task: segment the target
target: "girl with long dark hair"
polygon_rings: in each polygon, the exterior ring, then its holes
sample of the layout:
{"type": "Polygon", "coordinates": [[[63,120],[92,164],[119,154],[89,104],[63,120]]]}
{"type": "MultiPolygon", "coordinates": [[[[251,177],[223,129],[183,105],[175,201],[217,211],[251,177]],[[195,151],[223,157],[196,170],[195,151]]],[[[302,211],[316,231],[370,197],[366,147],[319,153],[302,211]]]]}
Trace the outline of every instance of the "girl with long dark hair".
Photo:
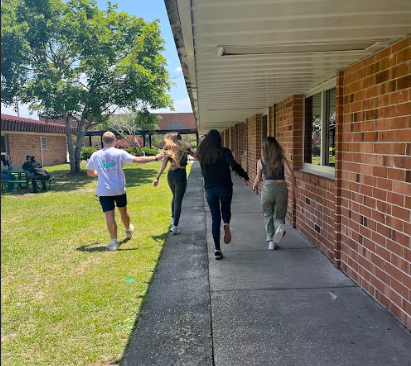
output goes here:
{"type": "Polygon", "coordinates": [[[243,178],[248,181],[248,175],[239,164],[235,161],[231,152],[228,148],[222,147],[221,134],[216,130],[211,130],[202,140],[197,150],[196,157],[200,163],[202,174],[204,178],[204,186],[206,199],[210,208],[212,219],[212,231],[215,247],[215,258],[220,260],[223,256],[220,245],[220,237],[221,219],[223,220],[224,226],[224,241],[227,245],[231,240],[231,234],[229,225],[231,217],[231,204],[233,192],[230,167],[243,178]]]}
{"type": "Polygon", "coordinates": [[[181,213],[182,201],[186,190],[187,182],[187,178],[186,167],[188,163],[188,155],[194,156],[194,154],[189,147],[185,145],[180,134],[175,132],[166,135],[164,142],[165,142],[164,149],[165,156],[161,167],[153,184],[155,188],[159,184],[159,180],[169,161],[170,163],[170,168],[167,177],[169,186],[173,196],[172,201],[172,215],[170,233],[175,234],[181,233],[178,226],[181,213]]]}
{"type": "Polygon", "coordinates": [[[262,144],[262,159],[259,160],[257,166],[257,175],[254,182],[253,190],[257,190],[258,184],[264,179],[264,184],[261,196],[261,200],[264,213],[267,243],[268,242],[268,250],[273,250],[277,248],[280,241],[285,234],[285,218],[287,210],[288,196],[288,191],[284,171],[290,176],[293,187],[293,197],[295,198],[297,194],[297,189],[295,176],[284,154],[284,150],[274,137],[266,137],[262,144]]]}

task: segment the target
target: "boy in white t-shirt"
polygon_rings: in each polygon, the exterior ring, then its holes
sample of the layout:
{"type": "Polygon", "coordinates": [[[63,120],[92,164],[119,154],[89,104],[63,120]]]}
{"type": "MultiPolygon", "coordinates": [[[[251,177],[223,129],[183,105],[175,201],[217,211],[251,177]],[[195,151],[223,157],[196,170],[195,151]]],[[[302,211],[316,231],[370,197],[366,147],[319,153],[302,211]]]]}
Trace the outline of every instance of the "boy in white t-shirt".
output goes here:
{"type": "Polygon", "coordinates": [[[115,219],[115,205],[117,205],[126,234],[127,238],[131,238],[134,230],[133,226],[130,222],[130,216],[127,209],[127,199],[125,183],[125,176],[123,170],[123,166],[128,163],[144,164],[149,162],[161,160],[165,154],[161,153],[155,156],[145,157],[135,157],[125,151],[118,149],[114,147],[116,140],[114,133],[108,131],[104,133],[102,140],[103,140],[104,148],[92,154],[86,167],[88,176],[93,177],[98,177],[96,195],[99,196],[100,203],[105,214],[108,231],[111,237],[111,241],[107,246],[108,250],[118,250],[121,243],[117,240],[117,225],[115,219]]]}

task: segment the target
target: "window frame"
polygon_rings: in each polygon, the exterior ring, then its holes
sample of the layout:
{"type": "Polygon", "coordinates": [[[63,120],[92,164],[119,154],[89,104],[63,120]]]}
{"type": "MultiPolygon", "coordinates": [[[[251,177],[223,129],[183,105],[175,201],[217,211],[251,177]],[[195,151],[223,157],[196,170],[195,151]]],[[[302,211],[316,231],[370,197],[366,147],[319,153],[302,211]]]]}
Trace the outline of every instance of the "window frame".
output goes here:
{"type": "Polygon", "coordinates": [[[305,171],[309,173],[324,175],[329,178],[335,178],[335,167],[325,165],[326,160],[325,151],[328,151],[328,141],[327,128],[324,128],[324,126],[327,122],[326,114],[327,112],[326,97],[329,90],[336,88],[336,79],[335,77],[325,82],[320,84],[304,93],[303,106],[303,160],[303,166],[302,171],[305,171]],[[321,165],[316,165],[304,162],[305,142],[305,126],[306,122],[305,109],[305,100],[313,95],[321,93],[321,150],[320,157],[321,165]]]}
{"type": "Polygon", "coordinates": [[[42,151],[46,151],[48,150],[47,141],[47,137],[45,136],[40,136],[41,150],[42,151]]]}
{"type": "Polygon", "coordinates": [[[9,155],[7,136],[6,134],[1,134],[1,138],[3,139],[4,137],[4,142],[5,152],[1,151],[1,155],[9,155]]]}

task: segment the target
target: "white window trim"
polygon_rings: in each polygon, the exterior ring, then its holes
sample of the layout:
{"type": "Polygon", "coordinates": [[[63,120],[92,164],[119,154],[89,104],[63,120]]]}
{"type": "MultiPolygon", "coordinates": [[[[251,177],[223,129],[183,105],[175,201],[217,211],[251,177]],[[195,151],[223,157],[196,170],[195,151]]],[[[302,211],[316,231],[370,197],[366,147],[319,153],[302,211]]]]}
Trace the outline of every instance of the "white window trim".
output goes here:
{"type": "Polygon", "coordinates": [[[45,136],[41,136],[40,138],[41,146],[41,150],[44,151],[48,150],[47,141],[47,137],[45,136]]]}
{"type": "MultiPolygon", "coordinates": [[[[321,110],[322,116],[326,116],[326,93],[327,91],[336,87],[336,77],[335,77],[323,83],[318,85],[304,93],[303,106],[303,166],[302,171],[304,172],[316,174],[323,175],[329,178],[335,179],[335,167],[333,167],[322,165],[320,166],[304,162],[305,142],[305,99],[316,94],[321,93],[321,110]]],[[[322,142],[327,140],[326,128],[322,128],[322,137],[321,135],[322,142]]],[[[320,155],[321,164],[325,164],[324,148],[321,148],[321,157],[320,155]]]]}
{"type": "Polygon", "coordinates": [[[1,136],[5,138],[5,150],[6,150],[5,152],[1,152],[1,155],[9,155],[8,145],[8,141],[7,141],[8,139],[7,134],[3,134],[2,132],[1,136]]]}

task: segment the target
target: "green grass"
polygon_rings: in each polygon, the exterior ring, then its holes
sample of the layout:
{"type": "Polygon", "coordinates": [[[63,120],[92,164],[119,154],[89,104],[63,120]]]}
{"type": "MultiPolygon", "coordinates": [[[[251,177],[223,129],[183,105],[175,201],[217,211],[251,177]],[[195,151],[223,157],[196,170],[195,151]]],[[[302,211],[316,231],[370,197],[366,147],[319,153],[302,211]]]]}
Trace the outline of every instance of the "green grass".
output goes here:
{"type": "MultiPolygon", "coordinates": [[[[136,321],[143,300],[168,233],[171,196],[164,174],[160,184],[156,189],[151,186],[161,163],[152,163],[145,165],[130,165],[126,167],[129,207],[135,230],[133,239],[122,245],[117,253],[105,250],[109,237],[98,200],[94,195],[97,179],[89,178],[83,173],[78,176],[68,174],[68,164],[46,168],[57,177],[50,191],[38,194],[15,195],[5,194],[1,198],[2,232],[1,274],[2,362],[7,366],[38,365],[105,365],[120,359],[136,321]]],[[[118,238],[126,238],[120,221],[118,238]]]]}

